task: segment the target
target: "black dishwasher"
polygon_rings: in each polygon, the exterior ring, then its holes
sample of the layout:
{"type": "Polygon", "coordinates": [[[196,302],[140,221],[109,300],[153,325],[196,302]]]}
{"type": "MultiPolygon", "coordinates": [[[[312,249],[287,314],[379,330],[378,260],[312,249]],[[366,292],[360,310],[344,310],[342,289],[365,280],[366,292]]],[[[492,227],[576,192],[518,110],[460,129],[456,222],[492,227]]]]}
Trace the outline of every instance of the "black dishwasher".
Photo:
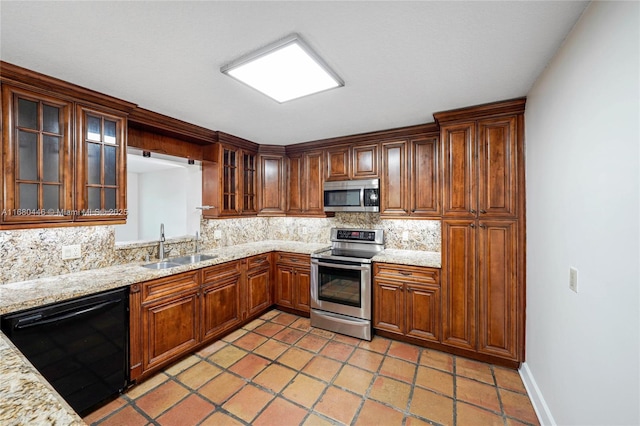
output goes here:
{"type": "Polygon", "coordinates": [[[5,315],[1,320],[1,329],[16,346],[79,415],[84,416],[105,401],[122,392],[128,384],[128,339],[129,334],[128,307],[128,287],[5,315]]]}

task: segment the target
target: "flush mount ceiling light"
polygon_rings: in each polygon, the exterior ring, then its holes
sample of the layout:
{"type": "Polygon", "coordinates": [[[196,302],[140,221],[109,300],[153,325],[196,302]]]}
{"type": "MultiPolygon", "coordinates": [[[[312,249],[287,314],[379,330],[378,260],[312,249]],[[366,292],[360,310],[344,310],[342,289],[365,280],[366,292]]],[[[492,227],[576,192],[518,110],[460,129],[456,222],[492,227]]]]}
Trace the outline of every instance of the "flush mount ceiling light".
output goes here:
{"type": "Polygon", "coordinates": [[[340,78],[296,33],[289,36],[242,57],[222,67],[221,72],[230,76],[270,97],[280,103],[345,85],[340,78]]]}

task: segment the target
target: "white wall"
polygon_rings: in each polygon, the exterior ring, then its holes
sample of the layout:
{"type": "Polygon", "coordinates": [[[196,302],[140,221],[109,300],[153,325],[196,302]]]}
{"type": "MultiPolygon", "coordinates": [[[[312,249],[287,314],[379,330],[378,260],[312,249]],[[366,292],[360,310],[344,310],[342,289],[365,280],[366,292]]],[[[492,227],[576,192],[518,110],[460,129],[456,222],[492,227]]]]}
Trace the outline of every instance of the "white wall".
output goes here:
{"type": "Polygon", "coordinates": [[[186,221],[186,209],[187,201],[185,184],[187,177],[187,170],[181,167],[152,172],[139,175],[140,207],[139,239],[144,240],[158,239],[160,235],[160,224],[165,223],[165,238],[187,235],[186,221]],[[153,196],[144,196],[147,194],[153,194],[153,196]]]}
{"type": "Polygon", "coordinates": [[[139,174],[127,172],[127,204],[128,214],[126,224],[114,226],[115,232],[115,237],[116,241],[133,241],[138,240],[139,228],[139,215],[138,178],[139,174]]]}
{"type": "Polygon", "coordinates": [[[544,422],[566,425],[593,425],[640,424],[640,369],[639,233],[640,159],[640,93],[639,42],[640,4],[636,2],[593,2],[587,9],[559,51],[528,94],[526,115],[527,207],[527,353],[522,372],[532,390],[539,390],[533,396],[544,422]],[[568,287],[570,265],[579,269],[579,291],[576,295],[568,287]]]}
{"type": "Polygon", "coordinates": [[[200,223],[202,211],[197,209],[196,207],[202,206],[202,167],[199,165],[187,165],[187,173],[185,187],[187,200],[186,207],[186,233],[189,235],[193,235],[196,231],[200,232],[200,223]]]}

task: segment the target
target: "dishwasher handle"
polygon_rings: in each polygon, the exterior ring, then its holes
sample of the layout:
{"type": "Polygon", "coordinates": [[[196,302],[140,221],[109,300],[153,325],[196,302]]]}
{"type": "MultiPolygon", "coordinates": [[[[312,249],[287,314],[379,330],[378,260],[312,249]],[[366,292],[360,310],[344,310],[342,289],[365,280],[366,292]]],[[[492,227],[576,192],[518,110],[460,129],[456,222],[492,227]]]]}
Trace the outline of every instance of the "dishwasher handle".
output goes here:
{"type": "Polygon", "coordinates": [[[115,300],[111,300],[97,304],[80,307],[82,309],[76,309],[69,311],[43,319],[41,315],[32,316],[18,320],[13,329],[20,330],[40,326],[62,321],[73,318],[79,317],[105,309],[113,305],[120,303],[123,299],[117,299],[115,300]]]}

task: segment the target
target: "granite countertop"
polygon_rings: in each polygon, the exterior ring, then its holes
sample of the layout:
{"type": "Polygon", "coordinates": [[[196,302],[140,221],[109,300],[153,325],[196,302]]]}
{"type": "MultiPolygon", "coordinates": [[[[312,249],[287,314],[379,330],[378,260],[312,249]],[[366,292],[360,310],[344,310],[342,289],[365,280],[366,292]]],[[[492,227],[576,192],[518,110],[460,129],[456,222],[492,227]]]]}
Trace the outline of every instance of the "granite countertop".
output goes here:
{"type": "Polygon", "coordinates": [[[4,314],[112,289],[214,265],[272,251],[283,251],[307,254],[327,246],[326,244],[283,241],[261,241],[200,252],[204,254],[216,256],[215,258],[207,261],[160,270],[155,270],[144,268],[140,265],[153,262],[139,262],[31,280],[0,285],[0,315],[4,314]]]}
{"type": "MultiPolygon", "coordinates": [[[[327,244],[284,241],[263,241],[221,248],[202,252],[202,254],[217,256],[207,261],[161,270],[153,270],[141,267],[148,262],[140,262],[97,269],[51,277],[0,285],[0,314],[4,314],[86,295],[231,261],[272,251],[279,251],[308,254],[327,247],[327,244]]],[[[4,334],[0,332],[0,375],[3,379],[0,383],[0,425],[41,424],[84,425],[83,421],[68,405],[15,347],[4,334]]],[[[373,258],[373,262],[383,262],[439,268],[441,263],[440,253],[420,251],[388,249],[373,258]]]]}
{"type": "Polygon", "coordinates": [[[375,262],[391,263],[436,268],[441,268],[441,252],[418,251],[412,250],[386,249],[381,253],[371,259],[375,262]]]}

